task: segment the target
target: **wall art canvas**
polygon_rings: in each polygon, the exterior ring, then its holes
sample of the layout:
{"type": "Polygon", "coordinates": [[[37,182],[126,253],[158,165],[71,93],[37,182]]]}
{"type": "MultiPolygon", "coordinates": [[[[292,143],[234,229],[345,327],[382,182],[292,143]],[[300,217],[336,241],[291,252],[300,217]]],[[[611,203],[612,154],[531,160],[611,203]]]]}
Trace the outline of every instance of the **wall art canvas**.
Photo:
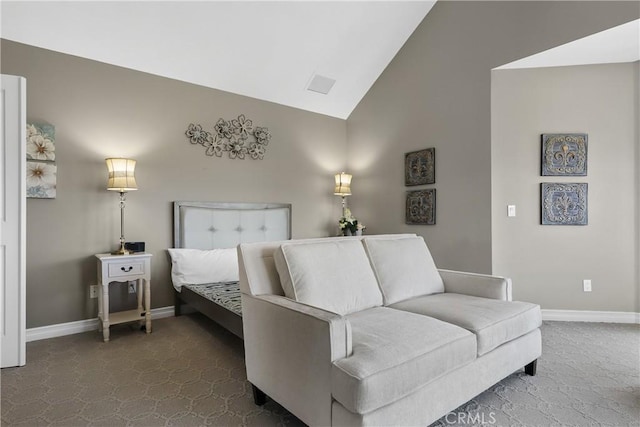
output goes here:
{"type": "Polygon", "coordinates": [[[28,160],[27,163],[27,169],[26,190],[28,198],[38,198],[51,199],[56,197],[57,165],[52,162],[43,162],[28,160]]]}
{"type": "Polygon", "coordinates": [[[57,173],[57,167],[55,163],[56,156],[55,145],[55,126],[48,124],[44,124],[33,123],[27,125],[26,151],[27,165],[27,177],[26,181],[27,191],[27,198],[36,198],[51,199],[56,197],[57,173]]]}
{"type": "Polygon", "coordinates": [[[413,152],[405,153],[405,186],[411,186],[429,184],[435,184],[435,149],[434,147],[413,152]]]}
{"type": "Polygon", "coordinates": [[[542,134],[542,176],[587,176],[588,134],[542,134]]]}
{"type": "Polygon", "coordinates": [[[435,225],[436,221],[436,189],[425,189],[427,190],[408,191],[406,195],[406,224],[415,225],[435,225]]]}
{"type": "Polygon", "coordinates": [[[55,161],[55,128],[53,125],[45,124],[27,124],[27,160],[51,161],[55,161]]]}
{"type": "Polygon", "coordinates": [[[542,217],[541,221],[543,225],[588,225],[588,183],[541,183],[541,199],[542,217]]]}

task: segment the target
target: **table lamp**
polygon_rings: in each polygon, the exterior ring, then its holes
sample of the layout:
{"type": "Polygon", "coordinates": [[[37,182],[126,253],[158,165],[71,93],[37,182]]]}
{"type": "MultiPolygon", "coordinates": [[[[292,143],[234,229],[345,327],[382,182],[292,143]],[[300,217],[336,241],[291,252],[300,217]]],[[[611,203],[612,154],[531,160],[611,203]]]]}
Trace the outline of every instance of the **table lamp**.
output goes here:
{"type": "Polygon", "coordinates": [[[120,194],[121,232],[120,239],[120,249],[112,253],[112,255],[123,255],[131,253],[125,248],[124,223],[125,193],[137,190],[137,184],[134,176],[136,161],[131,159],[121,158],[105,158],[108,170],[108,181],[107,190],[112,191],[118,191],[120,194]]]}
{"type": "Polygon", "coordinates": [[[350,186],[353,175],[344,172],[335,175],[335,184],[334,195],[341,196],[342,200],[343,217],[345,216],[346,202],[346,196],[352,195],[350,186]]]}

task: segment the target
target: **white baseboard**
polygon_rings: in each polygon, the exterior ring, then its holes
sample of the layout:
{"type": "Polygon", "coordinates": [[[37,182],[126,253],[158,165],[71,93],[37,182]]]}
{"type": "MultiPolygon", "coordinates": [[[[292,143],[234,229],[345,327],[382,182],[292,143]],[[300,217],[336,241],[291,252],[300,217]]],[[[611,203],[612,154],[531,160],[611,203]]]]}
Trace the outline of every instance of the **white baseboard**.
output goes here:
{"type": "MultiPolygon", "coordinates": [[[[98,318],[89,319],[40,327],[32,328],[26,330],[26,342],[28,342],[57,337],[97,330],[98,328],[98,318]]],[[[152,309],[151,311],[152,315],[152,319],[159,319],[174,316],[174,306],[168,306],[152,309]]]]}
{"type": "Polygon", "coordinates": [[[640,324],[640,313],[632,312],[591,311],[571,310],[562,310],[542,309],[542,316],[543,320],[554,321],[592,322],[623,323],[640,324]]]}
{"type": "MultiPolygon", "coordinates": [[[[542,320],[549,321],[597,322],[616,323],[623,323],[640,324],[640,313],[630,312],[581,311],[579,310],[562,310],[542,309],[542,320]]],[[[98,318],[32,328],[26,330],[26,341],[28,342],[91,331],[98,330],[98,318]]],[[[152,309],[152,317],[155,319],[170,317],[174,316],[174,307],[172,306],[158,308],[152,309]]]]}

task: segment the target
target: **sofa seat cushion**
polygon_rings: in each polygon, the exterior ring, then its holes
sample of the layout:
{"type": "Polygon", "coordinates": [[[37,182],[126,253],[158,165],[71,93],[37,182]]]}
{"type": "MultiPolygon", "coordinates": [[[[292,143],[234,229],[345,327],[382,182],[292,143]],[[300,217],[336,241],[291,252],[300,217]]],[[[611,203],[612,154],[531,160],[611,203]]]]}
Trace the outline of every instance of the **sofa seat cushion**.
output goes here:
{"type": "Polygon", "coordinates": [[[476,340],[473,334],[459,327],[425,316],[384,307],[376,307],[346,316],[352,329],[352,356],[335,361],[332,368],[331,388],[333,397],[351,412],[363,414],[393,402],[412,393],[437,378],[476,359],[476,340]]]}
{"type": "Polygon", "coordinates": [[[443,293],[416,298],[398,303],[391,306],[396,309],[428,316],[459,326],[474,333],[477,337],[478,357],[505,343],[530,332],[541,326],[541,311],[538,305],[524,302],[495,300],[491,299],[452,293],[443,293]]]}

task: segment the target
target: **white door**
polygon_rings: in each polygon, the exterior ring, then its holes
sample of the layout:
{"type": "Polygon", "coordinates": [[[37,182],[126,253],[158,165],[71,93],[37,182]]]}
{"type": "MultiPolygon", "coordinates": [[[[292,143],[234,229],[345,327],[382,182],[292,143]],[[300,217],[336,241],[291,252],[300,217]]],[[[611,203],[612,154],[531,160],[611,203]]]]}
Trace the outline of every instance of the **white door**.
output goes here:
{"type": "Polygon", "coordinates": [[[26,83],[26,79],[21,77],[1,75],[0,107],[0,263],[0,327],[1,367],[21,366],[26,364],[26,298],[25,293],[26,247],[26,83]]]}

